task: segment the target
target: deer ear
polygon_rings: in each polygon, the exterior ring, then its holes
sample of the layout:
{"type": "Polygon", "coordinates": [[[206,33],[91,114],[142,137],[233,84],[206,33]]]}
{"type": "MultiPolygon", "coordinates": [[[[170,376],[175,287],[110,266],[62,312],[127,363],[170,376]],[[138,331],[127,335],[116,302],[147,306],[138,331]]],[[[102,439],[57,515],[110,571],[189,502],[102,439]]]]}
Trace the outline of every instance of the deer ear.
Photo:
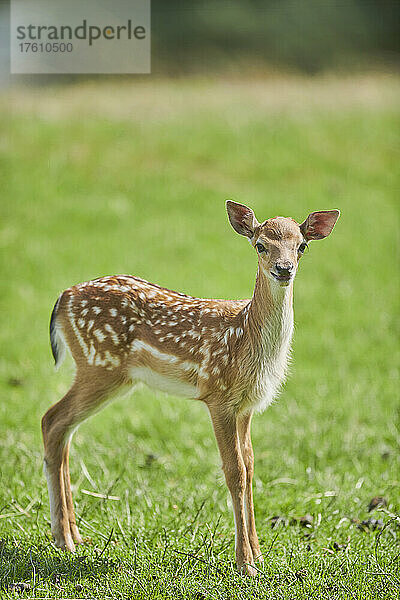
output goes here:
{"type": "Polygon", "coordinates": [[[340,215],[340,211],[336,209],[335,210],[321,211],[310,213],[304,222],[300,225],[300,229],[306,241],[322,239],[328,236],[331,232],[336,222],[340,215]]]}
{"type": "Polygon", "coordinates": [[[244,205],[228,200],[226,203],[226,207],[229,220],[233,228],[236,232],[249,238],[253,237],[255,229],[260,225],[251,209],[244,205]]]}

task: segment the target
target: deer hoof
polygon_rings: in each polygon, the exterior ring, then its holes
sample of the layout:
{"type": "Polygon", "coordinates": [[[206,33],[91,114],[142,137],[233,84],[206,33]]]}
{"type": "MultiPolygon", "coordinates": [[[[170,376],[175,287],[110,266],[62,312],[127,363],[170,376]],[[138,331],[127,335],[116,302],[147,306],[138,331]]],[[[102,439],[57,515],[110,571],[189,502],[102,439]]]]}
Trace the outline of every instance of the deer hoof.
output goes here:
{"type": "Polygon", "coordinates": [[[63,550],[71,552],[75,552],[75,545],[73,540],[72,539],[71,535],[65,536],[67,537],[59,536],[61,535],[55,536],[53,533],[53,541],[56,547],[63,550]]]}
{"type": "Polygon", "coordinates": [[[258,576],[258,572],[253,566],[249,564],[244,564],[240,569],[241,574],[245,576],[256,577],[258,576]]]}

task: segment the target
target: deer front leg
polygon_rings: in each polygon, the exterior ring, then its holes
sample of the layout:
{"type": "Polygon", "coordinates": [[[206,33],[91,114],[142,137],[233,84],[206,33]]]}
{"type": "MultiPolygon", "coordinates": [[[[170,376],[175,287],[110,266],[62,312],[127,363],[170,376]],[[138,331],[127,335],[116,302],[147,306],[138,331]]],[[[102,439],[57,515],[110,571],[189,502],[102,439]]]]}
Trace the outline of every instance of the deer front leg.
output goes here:
{"type": "Polygon", "coordinates": [[[222,461],[222,466],[228,488],[230,492],[232,499],[234,513],[236,534],[235,536],[236,550],[236,562],[239,569],[245,574],[252,576],[257,575],[257,571],[253,568],[253,555],[249,541],[247,530],[245,515],[245,505],[246,471],[241,452],[235,415],[227,414],[225,408],[218,406],[209,406],[210,413],[216,438],[222,461]]]}
{"type": "Polygon", "coordinates": [[[242,456],[246,470],[246,487],[245,498],[247,513],[247,527],[250,545],[252,550],[254,559],[262,562],[263,558],[261,552],[255,525],[255,520],[253,499],[252,482],[254,471],[254,456],[251,439],[251,432],[250,434],[252,414],[249,414],[238,417],[238,429],[242,456]]]}

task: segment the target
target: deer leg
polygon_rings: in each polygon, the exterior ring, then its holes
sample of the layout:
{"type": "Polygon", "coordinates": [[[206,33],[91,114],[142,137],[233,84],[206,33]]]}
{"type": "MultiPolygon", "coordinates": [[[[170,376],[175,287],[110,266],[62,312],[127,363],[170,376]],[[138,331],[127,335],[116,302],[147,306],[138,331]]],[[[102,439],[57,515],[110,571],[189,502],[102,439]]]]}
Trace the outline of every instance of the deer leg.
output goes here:
{"type": "Polygon", "coordinates": [[[226,482],[232,498],[235,522],[235,526],[236,562],[239,569],[245,574],[252,576],[257,574],[256,570],[252,567],[253,563],[253,556],[248,536],[245,515],[245,506],[246,470],[241,454],[236,421],[236,416],[227,414],[223,408],[216,406],[209,406],[210,413],[216,438],[222,461],[222,468],[225,476],[226,482]]]}
{"type": "Polygon", "coordinates": [[[44,467],[47,479],[50,507],[51,529],[55,545],[74,552],[75,548],[71,533],[69,515],[66,500],[63,465],[64,451],[68,430],[71,425],[71,414],[70,407],[77,392],[73,386],[61,400],[47,411],[42,420],[42,430],[44,446],[44,467]]]}
{"type": "Polygon", "coordinates": [[[242,456],[246,470],[246,482],[245,501],[247,512],[247,527],[249,540],[254,558],[261,562],[263,561],[255,525],[255,520],[253,499],[252,482],[254,471],[254,456],[251,439],[251,424],[252,414],[238,416],[238,430],[242,456]]]}
{"type": "Polygon", "coordinates": [[[71,534],[73,539],[76,544],[82,544],[83,540],[79,532],[76,522],[75,514],[72,496],[70,479],[69,466],[69,451],[71,439],[72,435],[71,435],[68,440],[64,448],[63,459],[63,473],[65,493],[66,503],[68,515],[71,534]]]}
{"type": "Polygon", "coordinates": [[[47,411],[42,420],[42,428],[44,447],[44,464],[48,484],[52,533],[56,546],[71,551],[75,550],[74,540],[78,543],[82,542],[76,523],[70,484],[69,467],[69,448],[71,433],[84,419],[97,410],[106,399],[112,388],[115,389],[119,385],[109,381],[101,387],[101,376],[98,375],[86,378],[94,384],[89,384],[77,379],[74,384],[64,397],[47,411]]]}

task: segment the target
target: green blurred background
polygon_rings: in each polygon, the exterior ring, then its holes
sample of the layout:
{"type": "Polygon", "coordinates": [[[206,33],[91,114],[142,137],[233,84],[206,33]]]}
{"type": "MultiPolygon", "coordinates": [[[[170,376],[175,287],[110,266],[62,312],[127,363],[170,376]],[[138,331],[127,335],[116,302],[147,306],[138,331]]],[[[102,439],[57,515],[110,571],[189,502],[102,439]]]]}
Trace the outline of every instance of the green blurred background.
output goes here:
{"type": "Polygon", "coordinates": [[[367,0],[326,1],[312,0],[295,1],[291,0],[201,0],[194,2],[152,0],[153,50],[153,72],[183,73],[198,71],[209,72],[226,70],[237,75],[239,67],[242,75],[257,70],[268,64],[271,69],[287,69],[313,74],[329,69],[342,69],[392,67],[398,62],[400,5],[392,0],[373,1],[367,0]]]}
{"type": "MultiPolygon", "coordinates": [[[[244,76],[257,73],[294,72],[312,75],[328,71],[384,70],[388,71],[399,70],[399,39],[400,5],[396,0],[221,0],[217,2],[213,0],[153,0],[151,4],[152,36],[152,75],[182,76],[189,74],[244,76]]],[[[0,66],[4,76],[8,72],[9,20],[9,0],[0,0],[0,66]]],[[[34,77],[14,76],[11,80],[34,83],[59,80],[68,81],[72,76],[34,77]]]]}

